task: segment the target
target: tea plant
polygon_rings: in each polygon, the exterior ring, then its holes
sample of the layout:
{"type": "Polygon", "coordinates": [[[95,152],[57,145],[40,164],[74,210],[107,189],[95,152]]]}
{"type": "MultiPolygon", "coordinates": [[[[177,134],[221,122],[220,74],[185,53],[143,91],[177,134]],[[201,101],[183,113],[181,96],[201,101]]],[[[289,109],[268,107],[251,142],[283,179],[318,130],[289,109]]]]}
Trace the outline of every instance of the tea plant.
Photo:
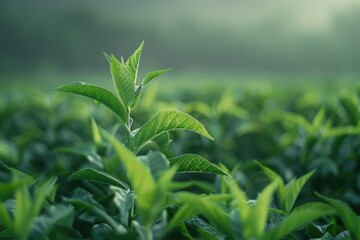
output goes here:
{"type": "Polygon", "coordinates": [[[360,239],[358,213],[352,209],[356,199],[350,205],[338,199],[333,198],[335,193],[344,200],[348,190],[357,190],[357,175],[359,102],[355,94],[341,94],[334,105],[330,101],[320,107],[291,94],[285,99],[279,99],[274,91],[257,92],[252,90],[239,89],[239,96],[228,92],[211,94],[202,100],[197,92],[193,97],[189,91],[184,96],[192,102],[183,99],[179,107],[192,115],[176,110],[163,109],[170,103],[155,101],[155,91],[150,92],[142,99],[145,87],[155,78],[165,73],[170,69],[151,72],[138,82],[138,70],[143,44],[126,61],[104,54],[109,64],[115,91],[84,83],[73,84],[59,87],[59,91],[85,96],[106,107],[105,109],[74,98],[64,98],[64,93],[54,97],[31,91],[31,100],[13,95],[0,101],[0,239],[230,239],[246,239],[266,240],[289,239],[360,239]],[[317,162],[320,156],[330,156],[339,174],[350,175],[334,178],[339,184],[324,180],[324,166],[317,162]],[[143,117],[162,108],[159,112],[145,122],[143,117]],[[202,123],[206,125],[218,141],[214,141],[202,123]],[[187,130],[198,134],[178,134],[179,130],[187,130]],[[208,156],[212,161],[208,161],[200,155],[208,156]],[[254,162],[254,155],[262,161],[254,162]],[[294,102],[301,101],[301,108],[294,102]],[[212,96],[221,96],[218,101],[212,96]],[[171,144],[170,136],[176,140],[171,144]],[[262,182],[258,188],[258,177],[262,182]],[[201,155],[189,153],[182,152],[196,152],[201,155]],[[211,162],[224,162],[217,165],[211,162]],[[336,190],[334,194],[329,189],[336,190]]]}

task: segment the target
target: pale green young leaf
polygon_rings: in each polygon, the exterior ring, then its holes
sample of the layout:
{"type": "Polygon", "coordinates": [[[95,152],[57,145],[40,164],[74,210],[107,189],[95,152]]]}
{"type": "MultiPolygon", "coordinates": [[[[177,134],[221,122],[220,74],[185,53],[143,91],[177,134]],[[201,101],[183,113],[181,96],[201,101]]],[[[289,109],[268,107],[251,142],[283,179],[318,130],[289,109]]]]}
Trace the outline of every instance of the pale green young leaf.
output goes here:
{"type": "Polygon", "coordinates": [[[359,101],[357,96],[351,92],[343,92],[339,98],[339,102],[341,106],[345,112],[346,116],[349,120],[351,125],[354,126],[358,125],[360,118],[360,113],[358,107],[358,101],[359,101]]]}
{"type": "Polygon", "coordinates": [[[0,182],[0,201],[4,201],[14,193],[16,189],[20,188],[29,184],[31,182],[25,180],[14,180],[10,182],[0,182]]]}
{"type": "Polygon", "coordinates": [[[32,203],[30,194],[27,188],[23,187],[16,190],[15,195],[15,204],[14,225],[14,230],[18,237],[21,238],[25,238],[28,234],[30,230],[30,227],[34,217],[32,213],[32,203]]]}
{"type": "Polygon", "coordinates": [[[133,153],[123,145],[107,132],[101,129],[101,132],[105,139],[112,143],[117,154],[119,163],[123,164],[126,170],[129,179],[137,195],[137,202],[140,214],[144,222],[147,224],[151,223],[154,219],[158,209],[155,209],[154,205],[160,202],[157,195],[157,189],[155,181],[148,167],[133,155],[133,153]]]}
{"type": "Polygon", "coordinates": [[[352,239],[360,239],[360,221],[356,213],[343,201],[326,197],[319,194],[317,194],[318,196],[334,208],[337,212],[340,218],[346,227],[352,237],[352,239]]]}
{"type": "Polygon", "coordinates": [[[135,84],[132,78],[131,73],[131,72],[125,64],[121,63],[113,56],[112,57],[110,65],[110,69],[115,89],[118,96],[124,103],[127,109],[130,107],[134,99],[135,93],[135,84]]]}
{"type": "Polygon", "coordinates": [[[231,181],[230,183],[229,181],[229,186],[232,194],[233,194],[235,201],[236,199],[236,204],[242,224],[247,221],[248,218],[250,213],[250,207],[248,206],[247,197],[245,193],[240,189],[235,181],[231,181]]]}
{"type": "Polygon", "coordinates": [[[50,195],[52,192],[54,190],[57,179],[56,177],[52,177],[43,183],[36,189],[33,203],[32,204],[32,213],[34,217],[40,213],[41,209],[43,206],[43,204],[47,196],[51,196],[50,195]]]}
{"type": "Polygon", "coordinates": [[[272,181],[278,181],[278,185],[276,191],[279,203],[281,209],[284,210],[286,209],[286,200],[287,200],[285,196],[286,195],[284,182],[283,181],[281,177],[279,175],[269,168],[256,161],[256,162],[262,169],[267,177],[272,181]]]}
{"type": "MultiPolygon", "coordinates": [[[[255,206],[254,206],[250,209],[251,213],[250,212],[249,217],[244,225],[252,228],[252,231],[251,236],[247,236],[249,237],[253,237],[258,238],[264,233],[265,229],[265,225],[268,217],[268,213],[273,193],[278,185],[278,181],[276,180],[275,180],[266,187],[259,195],[256,202],[255,206]]],[[[246,236],[245,234],[245,237],[247,240],[246,236]]]]}
{"type": "Polygon", "coordinates": [[[152,80],[161,75],[169,71],[170,70],[172,69],[170,68],[168,69],[166,69],[154,71],[147,73],[143,80],[143,84],[144,86],[152,80]]]}
{"type": "Polygon", "coordinates": [[[313,130],[312,128],[314,135],[316,132],[314,131],[319,131],[319,129],[325,124],[323,124],[325,116],[325,108],[321,108],[317,113],[313,119],[312,123],[311,123],[313,130]]]}
{"type": "Polygon", "coordinates": [[[289,112],[285,112],[280,116],[282,117],[284,121],[293,123],[303,128],[308,132],[312,132],[312,126],[307,120],[305,117],[299,114],[289,112]]]}
{"type": "Polygon", "coordinates": [[[128,116],[128,111],[123,102],[114,96],[115,95],[106,89],[88,84],[73,84],[69,85],[61,86],[55,90],[71,93],[88,97],[97,101],[101,103],[111,110],[120,121],[124,124],[126,123],[128,116]]]}
{"type": "Polygon", "coordinates": [[[69,176],[68,181],[77,180],[87,180],[101,183],[112,186],[116,186],[122,188],[126,190],[130,190],[126,183],[123,182],[117,179],[105,172],[103,172],[90,168],[86,168],[75,172],[69,176]]]}
{"type": "Polygon", "coordinates": [[[179,111],[173,110],[163,110],[158,113],[142,126],[139,130],[134,137],[133,144],[135,152],[142,148],[143,146],[154,138],[165,132],[173,130],[187,130],[195,132],[208,138],[212,140],[213,139],[202,124],[194,118],[187,114],[179,111]]]}
{"type": "Polygon", "coordinates": [[[209,173],[225,175],[230,176],[229,174],[222,170],[219,166],[212,163],[200,156],[195,154],[185,154],[180,156],[169,159],[171,167],[172,166],[177,166],[177,171],[180,172],[198,172],[209,173]]]}
{"type": "Polygon", "coordinates": [[[7,228],[12,231],[14,226],[13,221],[11,218],[9,213],[1,201],[0,203],[0,221],[1,225],[5,226],[7,228]]]}
{"type": "Polygon", "coordinates": [[[139,64],[143,47],[144,43],[144,40],[140,45],[135,51],[129,58],[126,62],[126,67],[128,68],[131,75],[131,79],[135,85],[136,83],[136,81],[138,72],[139,64]]]}
{"type": "Polygon", "coordinates": [[[316,171],[314,170],[304,175],[298,179],[292,179],[285,187],[285,197],[284,201],[285,205],[285,209],[282,209],[285,211],[289,213],[292,209],[297,198],[300,192],[305,184],[314,173],[316,171]]]}
{"type": "Polygon", "coordinates": [[[98,129],[97,124],[94,118],[92,118],[91,121],[91,125],[92,129],[93,139],[94,143],[98,145],[101,144],[101,138],[100,133],[98,129]]]}
{"type": "Polygon", "coordinates": [[[106,53],[104,51],[103,54],[110,65],[112,58],[112,57],[106,53]]]}
{"type": "Polygon", "coordinates": [[[312,203],[305,204],[295,208],[289,215],[285,217],[283,221],[278,225],[265,234],[259,239],[264,240],[278,240],[283,239],[291,233],[296,230],[298,230],[315,220],[319,218],[324,217],[335,214],[334,210],[330,206],[326,204],[314,202],[312,203]]]}

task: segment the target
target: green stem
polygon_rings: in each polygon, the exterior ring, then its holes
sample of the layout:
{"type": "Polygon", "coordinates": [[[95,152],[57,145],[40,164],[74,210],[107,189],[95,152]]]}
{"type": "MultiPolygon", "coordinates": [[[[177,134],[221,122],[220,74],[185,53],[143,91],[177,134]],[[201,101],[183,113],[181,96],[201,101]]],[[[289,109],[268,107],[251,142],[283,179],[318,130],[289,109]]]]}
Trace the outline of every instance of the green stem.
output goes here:
{"type": "Polygon", "coordinates": [[[128,120],[127,118],[126,128],[127,142],[128,147],[132,152],[133,150],[133,149],[131,141],[131,114],[130,116],[131,111],[129,108],[128,120]]]}
{"type": "Polygon", "coordinates": [[[152,238],[151,225],[147,224],[145,227],[145,240],[152,240],[152,238]]]}

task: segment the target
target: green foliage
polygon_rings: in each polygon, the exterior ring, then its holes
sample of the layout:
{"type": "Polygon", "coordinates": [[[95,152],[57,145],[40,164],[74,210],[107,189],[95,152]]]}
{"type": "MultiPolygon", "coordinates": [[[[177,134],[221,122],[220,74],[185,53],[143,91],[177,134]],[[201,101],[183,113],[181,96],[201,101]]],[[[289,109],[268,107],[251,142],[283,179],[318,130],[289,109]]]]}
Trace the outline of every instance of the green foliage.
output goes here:
{"type": "Polygon", "coordinates": [[[169,70],[161,70],[148,73],[142,81],[138,81],[139,63],[143,47],[143,43],[129,59],[118,61],[114,56],[105,54],[113,78],[114,92],[87,84],[74,84],[61,87],[57,90],[88,97],[107,107],[103,108],[77,98],[61,95],[51,96],[32,92],[29,96],[11,95],[0,101],[0,239],[232,239],[358,239],[360,226],[358,221],[360,178],[357,170],[359,154],[358,93],[343,93],[333,99],[325,98],[321,104],[311,93],[302,94],[293,89],[286,98],[273,88],[238,89],[235,94],[230,91],[184,91],[168,92],[157,95],[154,85],[141,98],[148,83],[169,70]],[[320,192],[319,197],[326,203],[316,202],[314,191],[320,192]],[[175,96],[179,101],[168,104],[175,96]],[[180,130],[194,132],[184,134],[180,130]],[[175,107],[181,110],[169,110],[175,107]],[[345,199],[347,203],[336,199],[345,199]]]}
{"type": "Polygon", "coordinates": [[[337,212],[342,221],[343,222],[350,233],[351,237],[354,239],[360,239],[360,221],[358,217],[354,211],[344,202],[340,200],[329,198],[318,194],[318,196],[333,207],[337,212]]]}
{"type": "Polygon", "coordinates": [[[158,113],[141,127],[134,135],[133,144],[135,153],[140,149],[147,143],[154,138],[168,131],[175,130],[187,130],[195,132],[204,136],[212,140],[213,139],[206,130],[204,126],[199,122],[195,119],[189,115],[178,111],[172,110],[163,110],[158,113]]]}

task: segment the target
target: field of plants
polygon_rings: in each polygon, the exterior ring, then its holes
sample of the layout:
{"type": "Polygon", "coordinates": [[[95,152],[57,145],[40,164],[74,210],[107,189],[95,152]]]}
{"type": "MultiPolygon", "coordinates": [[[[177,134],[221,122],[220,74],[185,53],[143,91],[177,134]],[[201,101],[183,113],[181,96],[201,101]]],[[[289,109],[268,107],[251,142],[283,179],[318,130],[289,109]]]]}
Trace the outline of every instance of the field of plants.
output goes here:
{"type": "Polygon", "coordinates": [[[252,84],[233,87],[216,84],[189,89],[185,87],[162,90],[162,84],[156,84],[156,77],[166,78],[167,69],[150,72],[144,76],[137,76],[143,44],[128,59],[106,54],[113,84],[111,88],[82,83],[63,85],[52,91],[25,90],[3,92],[0,99],[0,239],[213,239],[275,240],[280,239],[360,239],[360,123],[360,88],[354,84],[348,89],[304,88],[289,84],[279,88],[264,84],[252,84]]]}

